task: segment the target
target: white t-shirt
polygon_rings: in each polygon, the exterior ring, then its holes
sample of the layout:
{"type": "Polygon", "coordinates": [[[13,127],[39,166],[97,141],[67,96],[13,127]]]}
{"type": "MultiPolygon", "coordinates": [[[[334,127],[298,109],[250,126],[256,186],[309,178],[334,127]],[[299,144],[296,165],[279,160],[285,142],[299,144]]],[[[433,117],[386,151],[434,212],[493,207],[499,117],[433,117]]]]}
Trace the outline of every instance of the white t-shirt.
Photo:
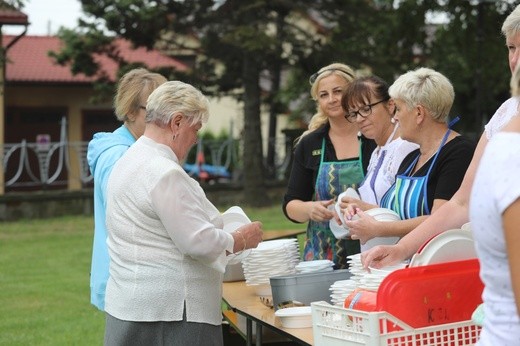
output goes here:
{"type": "Polygon", "coordinates": [[[470,217],[477,255],[480,261],[480,276],[485,286],[483,293],[484,309],[484,323],[478,345],[482,346],[511,345],[520,345],[520,319],[517,311],[513,293],[501,215],[512,203],[520,197],[520,183],[517,179],[520,175],[520,133],[500,132],[495,134],[488,144],[485,150],[475,177],[470,200],[470,217]]]}

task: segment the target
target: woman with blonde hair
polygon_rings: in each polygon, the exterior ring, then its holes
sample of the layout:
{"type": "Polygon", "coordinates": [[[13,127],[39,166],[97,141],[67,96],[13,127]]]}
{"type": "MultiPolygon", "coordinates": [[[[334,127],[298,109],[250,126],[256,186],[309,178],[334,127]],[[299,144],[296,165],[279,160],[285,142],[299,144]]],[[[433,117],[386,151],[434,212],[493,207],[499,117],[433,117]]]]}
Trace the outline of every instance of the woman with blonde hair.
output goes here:
{"type": "Polygon", "coordinates": [[[119,128],[112,132],[102,132],[96,133],[88,145],[87,160],[94,179],[94,234],[90,280],[91,298],[91,303],[100,310],[104,311],[106,285],[109,274],[109,257],[106,242],[107,236],[105,203],[106,205],[106,187],[108,179],[114,164],[133,143],[143,134],[145,127],[145,109],[147,98],[157,87],[166,82],[166,78],[160,74],[149,71],[143,68],[137,68],[131,70],[121,77],[117,86],[117,91],[114,98],[114,108],[117,119],[123,123],[119,128]]]}
{"type": "Polygon", "coordinates": [[[182,164],[191,148],[197,142],[199,130],[209,117],[209,101],[199,90],[188,84],[178,81],[170,81],[161,85],[148,97],[144,134],[126,152],[115,165],[107,185],[107,213],[108,245],[111,261],[106,293],[106,310],[105,345],[163,345],[222,346],[222,280],[230,254],[256,247],[262,239],[262,224],[257,221],[241,226],[230,233],[223,229],[224,221],[219,211],[207,198],[199,183],[184,171],[182,164]]]}
{"type": "Polygon", "coordinates": [[[308,222],[303,260],[329,259],[335,263],[336,268],[347,268],[347,255],[360,253],[359,241],[348,239],[336,239],[330,229],[329,222],[336,214],[328,207],[333,205],[338,195],[348,187],[357,187],[364,177],[372,151],[375,147],[375,143],[358,134],[357,125],[347,121],[345,117],[346,113],[341,104],[342,97],[349,84],[354,80],[355,74],[350,66],[338,62],[324,67],[310,77],[311,88],[310,92],[317,105],[317,111],[310,121],[308,129],[299,139],[295,147],[293,163],[286,193],[283,202],[283,211],[289,220],[299,223],[308,222]]]}

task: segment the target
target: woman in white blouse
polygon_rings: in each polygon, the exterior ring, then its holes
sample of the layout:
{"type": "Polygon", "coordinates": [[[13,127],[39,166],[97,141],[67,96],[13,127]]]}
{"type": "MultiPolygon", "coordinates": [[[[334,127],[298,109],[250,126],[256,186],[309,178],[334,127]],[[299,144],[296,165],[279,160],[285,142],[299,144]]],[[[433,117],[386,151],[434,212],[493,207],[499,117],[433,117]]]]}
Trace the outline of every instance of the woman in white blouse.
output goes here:
{"type": "MultiPolygon", "coordinates": [[[[366,176],[358,190],[361,200],[357,200],[347,197],[343,198],[343,208],[348,203],[355,203],[363,209],[377,205],[390,186],[394,183],[396,174],[404,158],[411,152],[419,147],[417,144],[404,140],[400,137],[398,125],[392,118],[395,111],[395,105],[389,94],[389,85],[383,80],[375,75],[356,79],[349,85],[342,99],[342,106],[348,112],[346,117],[349,122],[356,123],[361,133],[367,138],[374,139],[378,146],[372,153],[366,176]]],[[[360,246],[362,252],[376,245],[383,244],[393,244],[398,241],[399,237],[375,237],[360,246]]]]}
{"type": "Polygon", "coordinates": [[[133,144],[113,168],[107,187],[107,215],[108,245],[110,257],[110,274],[106,294],[106,314],[105,345],[222,345],[221,306],[222,280],[229,254],[256,247],[262,238],[261,224],[257,221],[243,226],[232,233],[224,232],[221,214],[206,197],[200,185],[183,170],[181,163],[197,140],[198,131],[209,116],[207,97],[190,85],[175,80],[163,84],[150,95],[147,102],[144,135],[133,144]]]}
{"type": "MultiPolygon", "coordinates": [[[[470,217],[476,250],[480,264],[480,276],[485,286],[482,297],[483,301],[484,321],[478,346],[507,345],[520,345],[520,253],[518,249],[520,245],[520,184],[518,178],[520,174],[520,117],[516,116],[499,132],[495,134],[486,147],[476,172],[470,198],[470,217]]],[[[520,97],[519,83],[520,79],[520,70],[517,64],[511,83],[513,96],[520,97]]]]}

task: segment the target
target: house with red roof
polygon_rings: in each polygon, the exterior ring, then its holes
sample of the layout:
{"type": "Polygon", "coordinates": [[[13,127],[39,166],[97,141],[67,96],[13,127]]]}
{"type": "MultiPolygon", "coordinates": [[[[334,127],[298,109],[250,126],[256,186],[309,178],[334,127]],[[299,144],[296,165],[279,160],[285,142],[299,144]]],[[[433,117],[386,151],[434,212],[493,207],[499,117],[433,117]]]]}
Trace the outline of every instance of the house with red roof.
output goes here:
{"type": "MultiPolygon", "coordinates": [[[[68,66],[60,66],[48,55],[49,51],[58,51],[63,43],[56,36],[14,36],[4,35],[2,41],[3,46],[6,50],[4,97],[5,111],[4,118],[5,130],[4,143],[18,143],[22,141],[35,142],[37,137],[43,135],[52,142],[59,141],[62,119],[66,118],[68,141],[73,142],[85,142],[90,140],[96,131],[112,131],[120,125],[114,115],[111,100],[105,102],[93,101],[94,97],[93,83],[95,78],[81,74],[73,75],[68,66]]],[[[183,72],[189,67],[183,63],[160,52],[143,48],[133,48],[130,42],[122,39],[116,39],[116,44],[122,57],[129,62],[140,63],[151,69],[162,67],[172,67],[183,72]]],[[[97,55],[96,59],[104,73],[115,83],[118,65],[107,57],[97,55]]],[[[77,180],[69,179],[69,189],[81,189],[77,180]]]]}

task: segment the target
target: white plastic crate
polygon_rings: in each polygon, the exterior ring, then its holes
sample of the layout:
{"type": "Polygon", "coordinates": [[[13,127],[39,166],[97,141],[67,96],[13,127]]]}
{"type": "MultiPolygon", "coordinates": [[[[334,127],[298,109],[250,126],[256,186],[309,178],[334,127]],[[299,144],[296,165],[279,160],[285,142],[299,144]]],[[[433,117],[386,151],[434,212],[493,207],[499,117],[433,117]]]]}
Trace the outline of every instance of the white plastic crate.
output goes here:
{"type": "Polygon", "coordinates": [[[387,312],[367,312],[343,308],[331,305],[325,302],[311,302],[312,311],[314,346],[357,346],[361,345],[374,346],[423,346],[427,345],[434,346],[445,346],[474,345],[478,340],[481,328],[473,323],[472,320],[419,328],[413,328],[387,312]]]}

